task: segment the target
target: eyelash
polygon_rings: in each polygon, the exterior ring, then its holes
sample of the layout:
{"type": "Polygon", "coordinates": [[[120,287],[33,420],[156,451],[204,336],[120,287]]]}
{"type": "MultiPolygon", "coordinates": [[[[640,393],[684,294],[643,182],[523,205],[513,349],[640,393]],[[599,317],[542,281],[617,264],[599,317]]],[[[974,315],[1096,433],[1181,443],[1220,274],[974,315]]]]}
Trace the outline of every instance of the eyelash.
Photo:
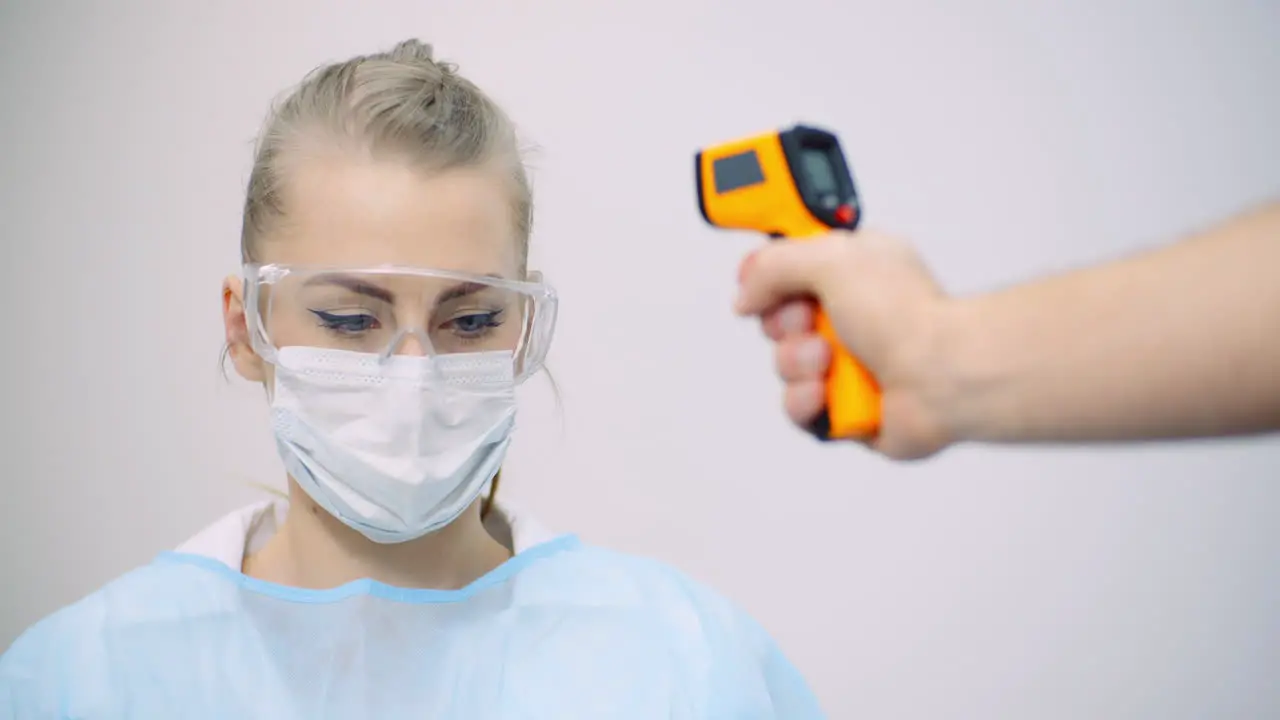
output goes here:
{"type": "MultiPolygon", "coordinates": [[[[442,327],[453,326],[462,341],[472,342],[480,340],[491,330],[501,326],[504,322],[503,317],[504,309],[461,315],[443,323],[442,327]],[[457,323],[479,319],[480,327],[468,330],[457,329],[457,323]]],[[[350,336],[376,329],[379,324],[375,316],[367,314],[337,314],[314,309],[310,309],[318,320],[320,327],[342,336],[350,336]]]]}
{"type": "Polygon", "coordinates": [[[504,323],[503,314],[505,310],[499,309],[484,312],[474,313],[458,316],[444,323],[443,327],[454,326],[456,331],[464,342],[474,342],[483,339],[490,331],[499,327],[504,323]],[[456,324],[460,321],[474,320],[479,319],[480,327],[470,330],[456,330],[456,324]]]}
{"type": "Polygon", "coordinates": [[[319,326],[338,335],[349,336],[377,328],[378,322],[375,316],[367,314],[339,314],[331,313],[320,310],[310,309],[319,321],[319,326]]]}

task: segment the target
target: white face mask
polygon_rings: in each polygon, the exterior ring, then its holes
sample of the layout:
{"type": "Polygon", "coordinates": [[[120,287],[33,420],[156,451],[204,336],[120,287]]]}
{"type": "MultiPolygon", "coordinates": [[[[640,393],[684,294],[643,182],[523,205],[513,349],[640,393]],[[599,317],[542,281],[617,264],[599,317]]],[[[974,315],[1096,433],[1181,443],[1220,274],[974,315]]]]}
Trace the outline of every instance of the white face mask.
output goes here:
{"type": "Polygon", "coordinates": [[[390,356],[306,347],[285,347],[278,351],[272,397],[272,419],[278,450],[288,472],[310,497],[329,513],[376,543],[396,543],[415,539],[451,523],[470,505],[501,467],[514,427],[516,407],[512,352],[490,352],[429,356],[390,356]]]}

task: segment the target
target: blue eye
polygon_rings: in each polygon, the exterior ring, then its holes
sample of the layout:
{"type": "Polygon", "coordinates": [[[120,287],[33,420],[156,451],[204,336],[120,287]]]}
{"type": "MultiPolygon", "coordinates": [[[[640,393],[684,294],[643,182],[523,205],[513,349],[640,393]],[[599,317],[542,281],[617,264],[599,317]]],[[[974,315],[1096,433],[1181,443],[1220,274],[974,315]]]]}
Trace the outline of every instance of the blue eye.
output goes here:
{"type": "Polygon", "coordinates": [[[491,329],[498,327],[502,324],[502,310],[471,314],[458,316],[444,323],[445,327],[453,330],[465,338],[475,338],[481,336],[491,329]]]}
{"type": "Polygon", "coordinates": [[[317,318],[321,327],[342,334],[355,334],[378,328],[379,324],[377,318],[368,314],[337,314],[314,309],[310,310],[317,318]]]}

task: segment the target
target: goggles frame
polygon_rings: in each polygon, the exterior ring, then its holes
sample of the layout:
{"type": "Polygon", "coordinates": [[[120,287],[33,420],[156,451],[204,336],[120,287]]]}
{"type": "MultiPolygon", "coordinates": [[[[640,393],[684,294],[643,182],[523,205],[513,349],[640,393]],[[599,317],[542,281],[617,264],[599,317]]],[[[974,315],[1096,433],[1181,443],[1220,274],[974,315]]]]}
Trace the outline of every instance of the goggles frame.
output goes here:
{"type": "Polygon", "coordinates": [[[261,314],[262,285],[274,285],[290,275],[315,275],[333,273],[367,275],[406,275],[468,283],[482,284],[528,296],[533,302],[534,320],[525,332],[520,355],[520,368],[515,378],[518,384],[543,368],[557,321],[558,295],[553,287],[542,281],[517,280],[457,271],[387,264],[368,266],[336,266],[280,263],[244,263],[242,267],[244,308],[251,346],[263,360],[274,365],[278,362],[277,351],[266,332],[261,314]]]}

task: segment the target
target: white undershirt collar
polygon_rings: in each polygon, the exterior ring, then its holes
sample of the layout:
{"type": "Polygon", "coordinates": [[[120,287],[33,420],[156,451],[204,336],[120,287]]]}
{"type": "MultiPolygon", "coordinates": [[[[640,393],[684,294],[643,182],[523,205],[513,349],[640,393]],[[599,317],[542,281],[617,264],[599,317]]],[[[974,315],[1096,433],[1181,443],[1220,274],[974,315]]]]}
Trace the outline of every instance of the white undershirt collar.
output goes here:
{"type": "MultiPolygon", "coordinates": [[[[178,547],[176,552],[200,556],[215,560],[239,572],[245,556],[260,550],[277,531],[288,507],[287,501],[281,498],[264,500],[237,510],[223,517],[178,547]]],[[[517,512],[508,504],[495,501],[484,523],[492,536],[516,554],[554,538],[554,534],[533,519],[517,512]]]]}

